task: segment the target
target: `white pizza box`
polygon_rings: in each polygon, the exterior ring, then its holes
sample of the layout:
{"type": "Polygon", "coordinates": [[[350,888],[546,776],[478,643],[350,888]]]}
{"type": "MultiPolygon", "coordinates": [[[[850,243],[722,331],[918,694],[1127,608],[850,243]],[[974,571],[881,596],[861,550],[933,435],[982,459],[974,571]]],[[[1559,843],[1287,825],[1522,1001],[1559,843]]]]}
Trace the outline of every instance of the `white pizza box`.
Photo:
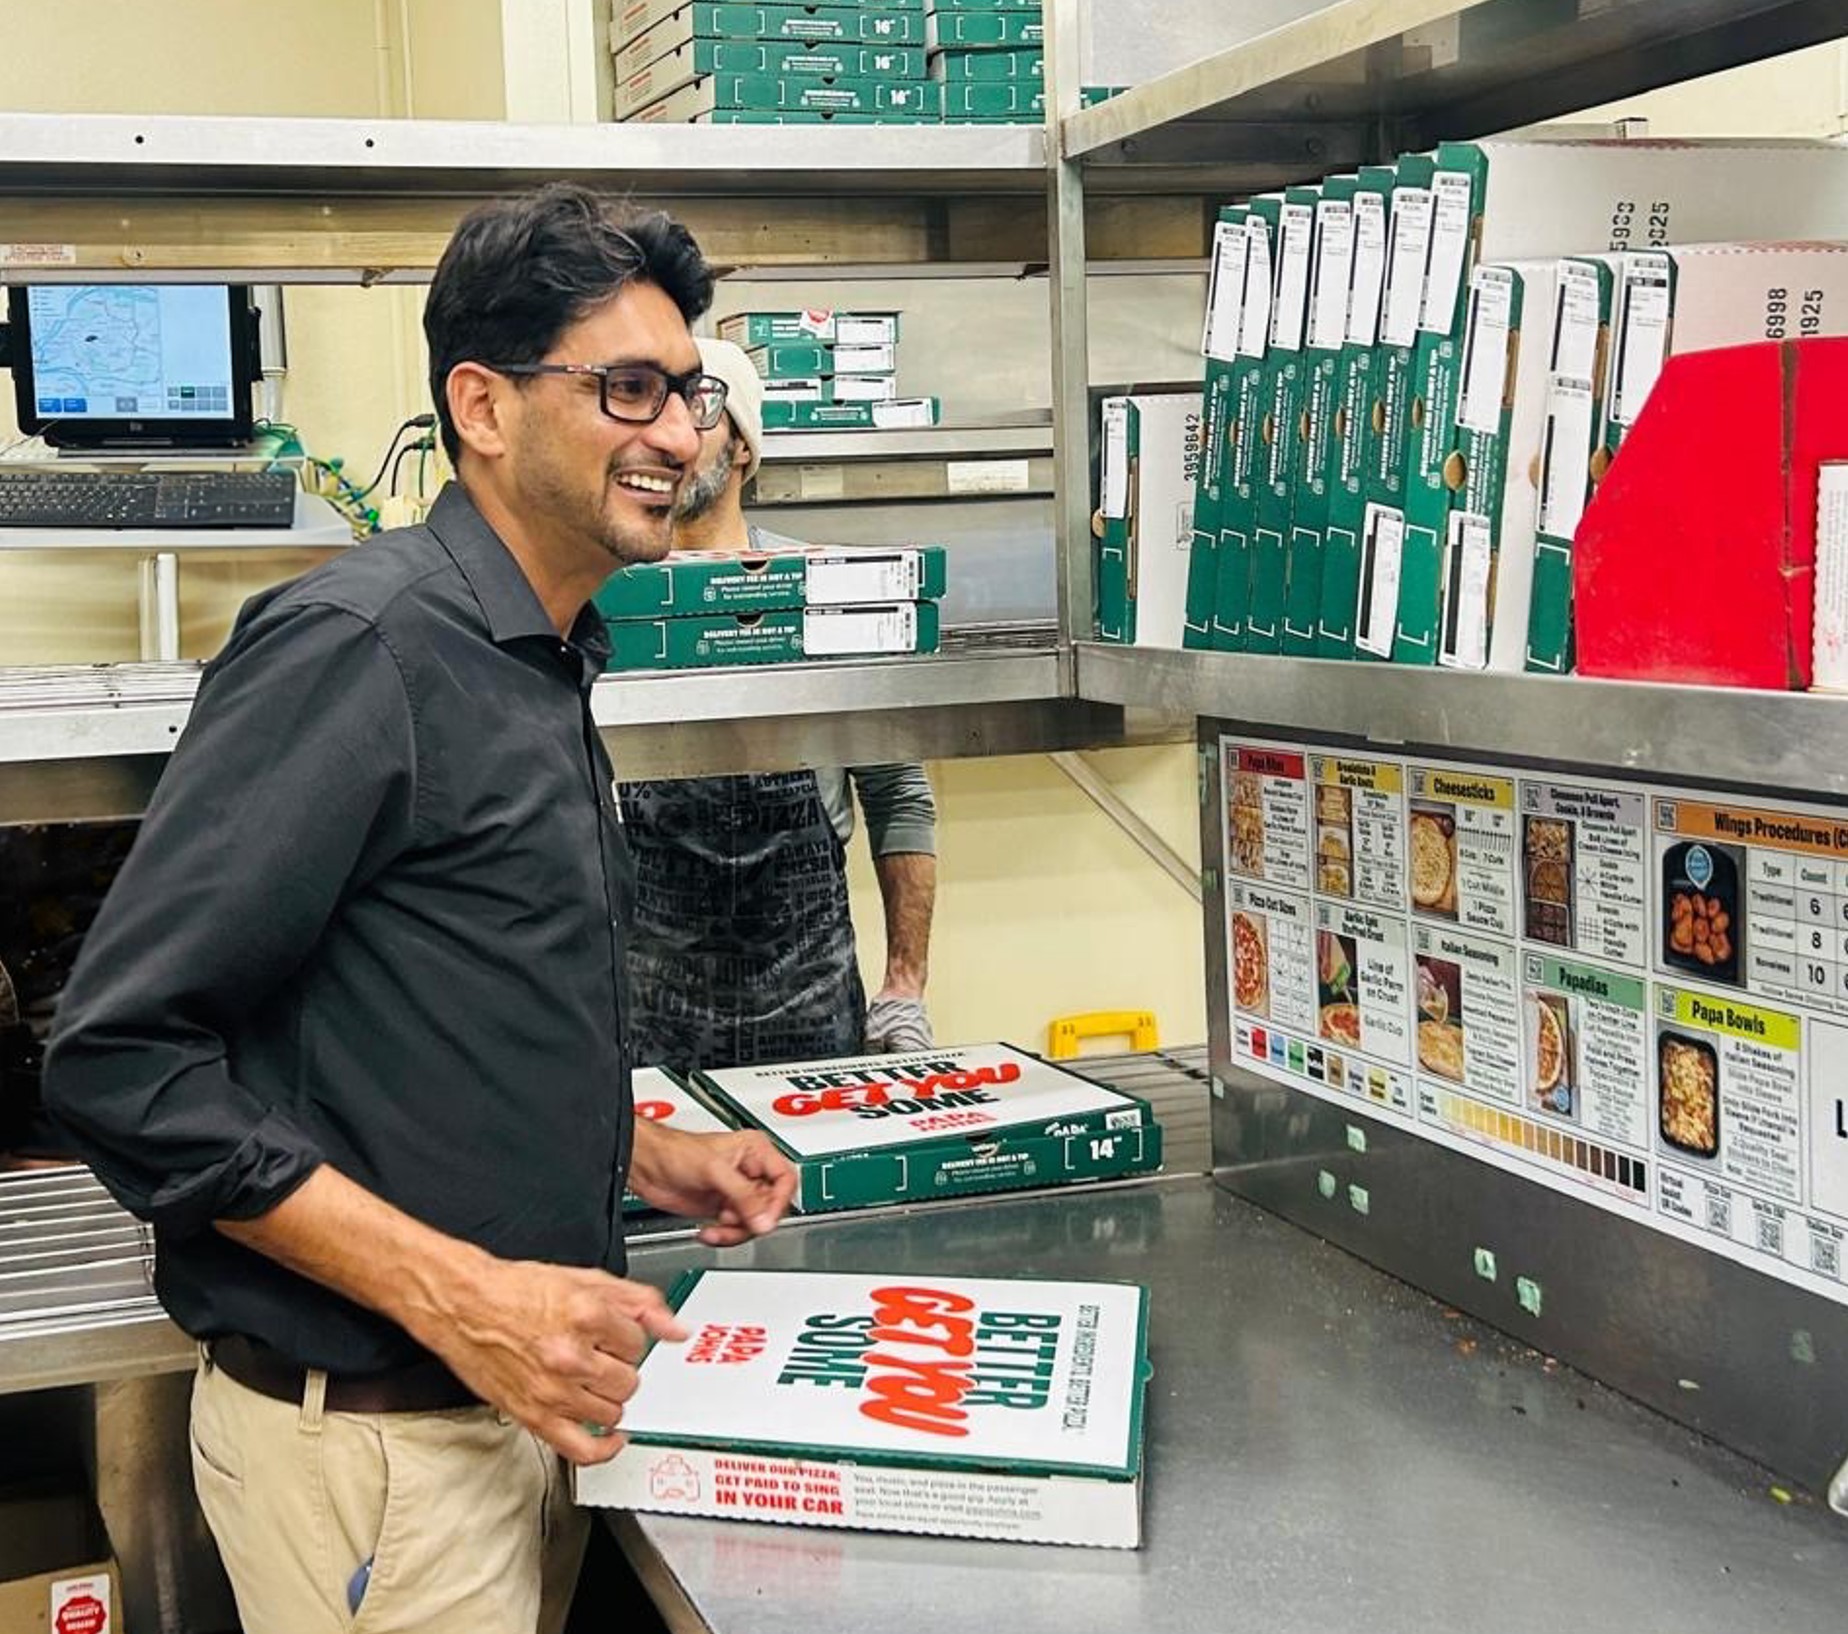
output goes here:
{"type": "Polygon", "coordinates": [[[764,1064],[697,1073],[697,1082],[721,1107],[768,1133],[798,1170],[797,1209],[806,1212],[1131,1174],[1159,1166],[1162,1136],[1147,1103],[1004,1044],[991,1043],[801,1063],[764,1064]]]}
{"type": "Polygon", "coordinates": [[[691,1337],[652,1347],[622,1421],[629,1443],[612,1461],[576,1470],[576,1498],[582,1504],[661,1513],[1027,1542],[1134,1548],[1140,1544],[1141,1455],[1147,1368],[1147,1290],[1129,1284],[929,1275],[707,1270],[687,1273],[669,1295],[691,1337]]]}
{"type": "MultiPolygon", "coordinates": [[[[632,1075],[634,1112],[636,1117],[667,1126],[679,1131],[698,1134],[727,1133],[735,1126],[712,1109],[705,1099],[670,1072],[660,1067],[637,1068],[632,1075]]],[[[625,1213],[645,1211],[651,1206],[633,1193],[625,1191],[623,1205],[625,1213]]]]}

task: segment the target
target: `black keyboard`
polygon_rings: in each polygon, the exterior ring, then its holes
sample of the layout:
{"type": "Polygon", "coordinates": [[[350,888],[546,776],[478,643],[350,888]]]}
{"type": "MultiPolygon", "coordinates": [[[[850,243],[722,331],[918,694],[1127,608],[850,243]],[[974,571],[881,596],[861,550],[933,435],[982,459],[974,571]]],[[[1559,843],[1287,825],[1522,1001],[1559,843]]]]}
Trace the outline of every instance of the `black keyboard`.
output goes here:
{"type": "Polygon", "coordinates": [[[0,529],[39,528],[154,529],[263,527],[286,528],[293,524],[297,480],[289,471],[159,472],[131,471],[57,471],[34,468],[0,471],[0,529]]]}

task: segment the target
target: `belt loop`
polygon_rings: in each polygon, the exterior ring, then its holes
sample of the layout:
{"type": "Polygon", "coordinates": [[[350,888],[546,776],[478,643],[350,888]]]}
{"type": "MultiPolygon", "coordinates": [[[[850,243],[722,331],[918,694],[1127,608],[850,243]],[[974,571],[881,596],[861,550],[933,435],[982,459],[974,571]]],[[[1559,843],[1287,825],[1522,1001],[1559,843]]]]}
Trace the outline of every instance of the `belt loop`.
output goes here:
{"type": "Polygon", "coordinates": [[[309,1434],[320,1434],[323,1422],[328,1376],[323,1369],[307,1369],[305,1377],[299,1428],[309,1434]]]}
{"type": "Polygon", "coordinates": [[[197,1345],[199,1363],[202,1370],[208,1372],[212,1371],[214,1365],[210,1340],[200,1340],[197,1345]]]}

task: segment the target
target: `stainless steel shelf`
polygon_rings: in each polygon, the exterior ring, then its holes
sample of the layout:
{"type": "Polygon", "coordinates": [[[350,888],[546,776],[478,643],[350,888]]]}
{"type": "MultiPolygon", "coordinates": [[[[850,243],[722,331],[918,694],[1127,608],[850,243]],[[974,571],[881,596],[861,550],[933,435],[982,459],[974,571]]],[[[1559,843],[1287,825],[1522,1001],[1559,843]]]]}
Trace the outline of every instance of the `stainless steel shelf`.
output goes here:
{"type": "Polygon", "coordinates": [[[1525,0],[1338,0],[1309,16],[1202,59],[1065,119],[1062,140],[1067,156],[1137,166],[1226,161],[1254,123],[1273,125],[1266,142],[1282,179],[1339,169],[1354,146],[1400,148],[1512,128],[1848,33],[1848,9],[1837,0],[1603,0],[1597,5],[1525,0]]]}
{"type": "Polygon", "coordinates": [[[1517,760],[1563,762],[1621,773],[1744,785],[1848,800],[1848,699],[1808,694],[1457,672],[1312,660],[1140,649],[1081,642],[1075,651],[1079,695],[1090,701],[1199,717],[1214,717],[1396,749],[1411,745],[1517,760]]]}
{"type": "Polygon", "coordinates": [[[1036,126],[747,127],[613,124],[552,125],[420,120],[32,114],[0,115],[0,185],[10,192],[211,193],[474,194],[570,178],[597,185],[632,184],[656,193],[863,193],[960,194],[979,191],[1037,191],[1045,177],[1045,132],[1036,126]]]}

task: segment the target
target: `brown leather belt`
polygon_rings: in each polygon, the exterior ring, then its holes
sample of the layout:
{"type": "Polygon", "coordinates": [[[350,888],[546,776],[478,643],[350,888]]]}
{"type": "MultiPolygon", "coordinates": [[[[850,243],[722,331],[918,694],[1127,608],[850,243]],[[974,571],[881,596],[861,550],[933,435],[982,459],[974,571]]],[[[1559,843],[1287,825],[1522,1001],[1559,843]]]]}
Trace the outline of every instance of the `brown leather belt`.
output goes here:
{"type": "MultiPolygon", "coordinates": [[[[481,1405],[478,1398],[441,1363],[432,1358],[375,1373],[328,1374],[324,1404],[328,1411],[356,1413],[433,1412],[481,1405]]],[[[308,1370],[262,1342],[239,1334],[213,1339],[209,1346],[210,1361],[238,1384],[270,1398],[297,1403],[303,1400],[308,1370]]]]}

